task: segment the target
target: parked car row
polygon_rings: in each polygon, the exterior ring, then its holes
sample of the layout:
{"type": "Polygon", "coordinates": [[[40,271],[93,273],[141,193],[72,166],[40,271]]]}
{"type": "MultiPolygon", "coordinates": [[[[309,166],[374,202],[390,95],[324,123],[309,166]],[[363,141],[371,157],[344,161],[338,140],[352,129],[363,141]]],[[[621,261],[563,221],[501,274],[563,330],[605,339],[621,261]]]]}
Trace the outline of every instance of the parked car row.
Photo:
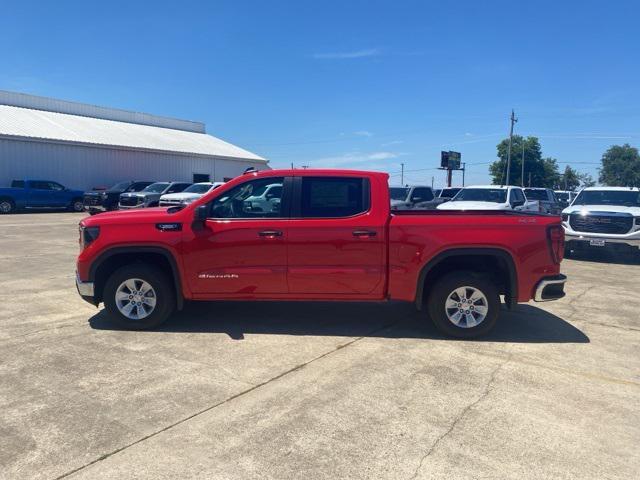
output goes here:
{"type": "Polygon", "coordinates": [[[128,181],[119,183],[104,191],[93,191],[84,193],[84,209],[91,214],[115,210],[122,210],[162,206],[184,206],[212,190],[223,184],[222,182],[205,182],[192,184],[188,182],[161,182],[139,181],[128,181]]]}
{"type": "Polygon", "coordinates": [[[562,209],[555,196],[553,190],[541,188],[523,188],[515,186],[480,185],[460,188],[445,188],[434,192],[430,187],[421,186],[409,187],[390,187],[391,205],[394,210],[431,210],[435,209],[444,210],[509,210],[539,212],[559,215],[562,209]]]}

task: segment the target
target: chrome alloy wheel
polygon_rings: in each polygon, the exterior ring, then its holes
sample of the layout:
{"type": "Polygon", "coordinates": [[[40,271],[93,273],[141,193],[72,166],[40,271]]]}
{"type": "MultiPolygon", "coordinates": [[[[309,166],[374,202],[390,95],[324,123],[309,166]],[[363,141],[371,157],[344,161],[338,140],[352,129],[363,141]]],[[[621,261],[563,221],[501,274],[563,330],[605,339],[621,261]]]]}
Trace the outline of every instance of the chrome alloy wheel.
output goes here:
{"type": "Polygon", "coordinates": [[[13,208],[11,203],[9,201],[3,200],[4,201],[0,202],[0,213],[1,213],[5,214],[11,212],[12,208],[13,208]]]}
{"type": "Polygon", "coordinates": [[[474,287],[468,286],[463,286],[456,289],[450,293],[446,300],[445,309],[448,319],[456,326],[462,328],[471,328],[477,326],[485,320],[488,312],[488,301],[485,295],[481,291],[474,287]]]}
{"type": "Polygon", "coordinates": [[[156,293],[150,284],[143,280],[136,278],[132,278],[121,283],[117,289],[115,295],[116,305],[119,311],[126,317],[132,320],[140,320],[146,318],[154,311],[156,304],[156,293]]]}

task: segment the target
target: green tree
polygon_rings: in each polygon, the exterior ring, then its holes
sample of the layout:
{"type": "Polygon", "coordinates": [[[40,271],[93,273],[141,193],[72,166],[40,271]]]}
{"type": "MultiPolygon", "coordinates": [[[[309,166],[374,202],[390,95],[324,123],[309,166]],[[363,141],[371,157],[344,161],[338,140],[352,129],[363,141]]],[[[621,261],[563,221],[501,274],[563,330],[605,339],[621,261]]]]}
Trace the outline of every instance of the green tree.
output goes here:
{"type": "Polygon", "coordinates": [[[574,190],[581,185],[581,181],[579,176],[580,174],[575,170],[567,165],[562,176],[559,187],[565,190],[574,190]]]}
{"type": "MultiPolygon", "coordinates": [[[[532,136],[525,138],[518,135],[513,135],[510,176],[510,184],[520,186],[522,174],[522,152],[524,144],[524,158],[525,162],[524,185],[529,185],[529,178],[531,178],[531,186],[553,188],[559,181],[560,177],[556,160],[551,158],[542,158],[542,152],[538,138],[532,136]]],[[[491,164],[489,169],[493,184],[501,184],[506,181],[506,168],[509,140],[508,138],[501,141],[497,146],[497,154],[499,159],[491,164]]]]}
{"type": "Polygon", "coordinates": [[[602,166],[600,169],[599,181],[603,184],[609,186],[640,186],[640,155],[637,148],[631,147],[628,143],[621,146],[615,145],[610,147],[602,156],[602,166]]]}
{"type": "Polygon", "coordinates": [[[581,173],[580,172],[579,177],[582,187],[592,187],[596,185],[596,182],[590,174],[586,173],[581,173]]]}

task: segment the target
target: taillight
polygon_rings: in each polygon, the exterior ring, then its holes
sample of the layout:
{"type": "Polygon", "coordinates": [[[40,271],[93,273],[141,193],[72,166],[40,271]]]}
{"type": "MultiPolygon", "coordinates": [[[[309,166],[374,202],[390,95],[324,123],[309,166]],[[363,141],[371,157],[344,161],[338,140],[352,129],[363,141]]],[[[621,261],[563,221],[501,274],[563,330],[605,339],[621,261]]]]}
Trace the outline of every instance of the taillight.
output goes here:
{"type": "Polygon", "coordinates": [[[79,240],[80,250],[82,251],[94,241],[98,238],[100,232],[100,228],[96,226],[92,227],[85,227],[81,225],[79,228],[79,240]]]}
{"type": "Polygon", "coordinates": [[[559,225],[551,225],[548,230],[548,243],[552,259],[557,265],[561,262],[564,256],[565,236],[563,227],[559,225]]]}

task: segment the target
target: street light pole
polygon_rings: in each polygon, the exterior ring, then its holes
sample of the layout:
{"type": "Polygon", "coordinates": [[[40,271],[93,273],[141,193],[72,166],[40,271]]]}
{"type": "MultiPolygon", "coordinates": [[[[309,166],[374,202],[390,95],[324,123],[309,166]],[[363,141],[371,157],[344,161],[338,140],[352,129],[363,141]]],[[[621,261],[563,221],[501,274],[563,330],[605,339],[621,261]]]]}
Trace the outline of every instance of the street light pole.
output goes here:
{"type": "Polygon", "coordinates": [[[401,186],[404,186],[404,163],[401,163],[401,186]]]}
{"type": "Polygon", "coordinates": [[[522,164],[521,183],[521,186],[524,187],[524,175],[525,167],[524,169],[525,161],[525,149],[524,136],[522,139],[522,156],[521,160],[522,164]]]}
{"type": "Polygon", "coordinates": [[[506,185],[510,185],[510,171],[511,159],[512,141],[514,124],[518,121],[514,113],[513,108],[510,119],[510,131],[508,149],[507,165],[506,180],[506,185]]]}

